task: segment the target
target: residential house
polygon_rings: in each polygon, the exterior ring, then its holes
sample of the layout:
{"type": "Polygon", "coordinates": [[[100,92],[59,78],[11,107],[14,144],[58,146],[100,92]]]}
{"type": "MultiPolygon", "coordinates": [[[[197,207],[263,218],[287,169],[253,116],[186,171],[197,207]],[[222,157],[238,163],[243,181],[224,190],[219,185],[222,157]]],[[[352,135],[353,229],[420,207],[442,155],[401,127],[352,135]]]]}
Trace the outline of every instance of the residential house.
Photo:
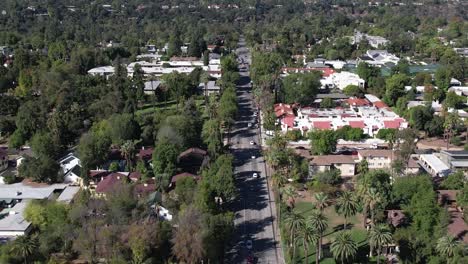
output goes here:
{"type": "Polygon", "coordinates": [[[448,176],[451,172],[451,171],[450,167],[441,160],[437,155],[433,154],[423,154],[419,155],[419,163],[424,170],[428,173],[434,177],[443,177],[448,176]]]}
{"type": "Polygon", "coordinates": [[[333,73],[327,77],[321,79],[320,81],[322,85],[323,88],[329,88],[327,89],[337,88],[341,90],[343,90],[346,86],[350,85],[354,85],[364,89],[365,84],[365,81],[356,74],[350,72],[342,71],[343,72],[339,72],[333,73]]]}
{"type": "Polygon", "coordinates": [[[461,191],[457,190],[437,190],[438,200],[441,205],[445,207],[450,216],[450,223],[448,224],[447,231],[451,236],[461,239],[464,243],[468,244],[468,225],[464,220],[463,211],[457,203],[457,194],[461,191]]]}
{"type": "Polygon", "coordinates": [[[207,151],[203,150],[199,148],[190,148],[179,154],[177,161],[178,165],[183,171],[188,172],[193,174],[197,174],[200,170],[202,168],[208,164],[209,158],[207,151]]]}
{"type": "Polygon", "coordinates": [[[112,66],[100,66],[102,67],[97,67],[89,70],[88,73],[89,74],[93,76],[99,76],[106,77],[107,79],[115,73],[115,68],[112,66]]]}
{"type": "Polygon", "coordinates": [[[414,155],[411,155],[406,166],[405,170],[405,174],[409,174],[416,175],[420,173],[421,169],[421,167],[419,163],[418,155],[412,154],[414,155]]]}
{"type": "Polygon", "coordinates": [[[11,240],[18,236],[28,235],[32,229],[32,224],[24,218],[24,211],[27,205],[27,201],[15,203],[11,208],[0,208],[0,243],[6,241],[11,240]]]}
{"type": "Polygon", "coordinates": [[[123,182],[127,180],[127,175],[124,174],[119,172],[115,172],[106,176],[100,181],[97,184],[95,189],[95,193],[99,196],[105,197],[108,194],[112,192],[118,188],[123,182]]]}
{"type": "Polygon", "coordinates": [[[309,177],[312,178],[316,173],[323,172],[333,169],[339,169],[342,177],[353,177],[356,173],[356,160],[355,162],[356,157],[351,155],[324,155],[320,156],[312,156],[309,163],[309,177]]]}
{"type": "Polygon", "coordinates": [[[358,44],[362,41],[367,41],[371,47],[375,48],[379,48],[387,45],[390,42],[386,38],[378,36],[369,35],[365,33],[361,33],[360,31],[355,31],[353,36],[351,37],[350,38],[350,43],[354,45],[354,44],[358,44]]]}
{"type": "Polygon", "coordinates": [[[387,169],[391,168],[391,165],[394,158],[394,154],[392,150],[380,149],[363,149],[365,150],[360,150],[356,151],[358,152],[357,158],[358,156],[358,162],[361,162],[363,160],[367,160],[369,170],[370,169],[387,169]]]}
{"type": "Polygon", "coordinates": [[[80,189],[80,187],[76,186],[67,186],[57,198],[57,201],[60,202],[67,204],[68,204],[72,203],[75,196],[79,191],[80,189]]]}
{"type": "Polygon", "coordinates": [[[6,150],[2,148],[0,148],[0,172],[6,170],[8,168],[9,158],[8,154],[6,150]]]}
{"type": "Polygon", "coordinates": [[[363,62],[364,62],[370,65],[380,67],[390,65],[395,65],[399,62],[399,58],[393,54],[392,54],[385,50],[368,50],[365,55],[364,55],[359,58],[358,59],[358,63],[363,62]]]}
{"type": "Polygon", "coordinates": [[[155,95],[158,90],[159,90],[161,85],[161,81],[157,81],[153,80],[154,81],[148,81],[144,83],[144,93],[150,95],[155,95]]]}
{"type": "Polygon", "coordinates": [[[170,188],[174,188],[179,180],[186,178],[192,178],[196,181],[198,182],[201,178],[200,176],[185,172],[183,173],[182,173],[175,175],[171,177],[171,181],[169,186],[170,188]]]}
{"type": "Polygon", "coordinates": [[[198,87],[198,90],[203,94],[209,95],[214,94],[214,93],[219,94],[221,89],[220,86],[216,85],[216,82],[214,81],[208,81],[205,86],[205,83],[200,83],[198,87]]]}
{"type": "Polygon", "coordinates": [[[468,167],[468,151],[450,150],[442,150],[439,155],[440,160],[444,163],[453,171],[453,170],[462,169],[467,169],[468,167]]]}
{"type": "Polygon", "coordinates": [[[74,154],[76,153],[69,153],[59,161],[60,166],[63,174],[64,176],[64,181],[65,183],[76,184],[80,184],[81,182],[81,169],[80,162],[79,158],[74,154]]]}
{"type": "Polygon", "coordinates": [[[138,158],[146,162],[150,161],[152,159],[152,155],[154,151],[154,148],[152,147],[145,147],[143,146],[139,151],[139,153],[137,155],[138,158]]]}

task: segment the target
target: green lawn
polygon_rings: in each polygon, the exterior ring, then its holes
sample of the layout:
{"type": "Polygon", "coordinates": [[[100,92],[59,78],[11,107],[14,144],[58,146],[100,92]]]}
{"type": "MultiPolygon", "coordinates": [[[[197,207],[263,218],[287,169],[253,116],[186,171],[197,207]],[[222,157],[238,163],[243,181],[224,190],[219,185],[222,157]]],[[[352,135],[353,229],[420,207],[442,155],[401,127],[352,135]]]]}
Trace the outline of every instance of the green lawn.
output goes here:
{"type": "MultiPolygon", "coordinates": [[[[330,206],[323,211],[329,220],[329,226],[325,233],[324,240],[323,238],[324,257],[319,263],[332,264],[336,263],[328,249],[329,245],[333,238],[343,227],[343,218],[336,213],[334,207],[330,206]]],[[[356,263],[369,263],[366,257],[365,257],[368,252],[367,244],[366,240],[367,232],[362,228],[361,215],[358,215],[348,219],[348,228],[354,241],[358,244],[359,248],[358,255],[355,260],[356,263]]],[[[295,207],[296,210],[302,214],[306,219],[310,211],[314,209],[313,204],[308,202],[298,202],[295,207]]],[[[296,252],[296,263],[305,263],[305,259],[303,247],[299,242],[296,252]]],[[[311,248],[309,250],[308,263],[315,263],[315,249],[311,248]]],[[[287,247],[283,248],[287,251],[287,247]]]]}
{"type": "MultiPolygon", "coordinates": [[[[143,105],[140,109],[136,111],[136,115],[139,116],[153,114],[156,108],[157,109],[163,109],[172,110],[176,109],[177,105],[175,100],[172,100],[172,101],[152,103],[148,103],[143,105]]],[[[201,106],[204,104],[204,100],[202,99],[195,100],[197,106],[201,106]]]]}

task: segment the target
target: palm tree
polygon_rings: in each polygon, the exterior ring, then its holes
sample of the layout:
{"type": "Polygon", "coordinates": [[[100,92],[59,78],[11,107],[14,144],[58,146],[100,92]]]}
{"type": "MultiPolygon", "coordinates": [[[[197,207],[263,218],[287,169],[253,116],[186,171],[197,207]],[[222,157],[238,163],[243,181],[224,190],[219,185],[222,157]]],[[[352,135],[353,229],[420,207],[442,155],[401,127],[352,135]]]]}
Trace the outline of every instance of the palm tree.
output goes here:
{"type": "Polygon", "coordinates": [[[447,263],[450,263],[450,258],[454,257],[455,251],[459,245],[459,241],[457,241],[455,237],[449,236],[445,236],[440,238],[437,242],[436,249],[439,254],[443,256],[447,257],[447,263]]]}
{"type": "Polygon", "coordinates": [[[377,192],[378,191],[374,188],[370,188],[367,195],[366,199],[367,199],[371,215],[371,221],[372,225],[375,225],[375,211],[377,206],[381,203],[382,199],[383,199],[381,194],[377,192]]]}
{"type": "Polygon", "coordinates": [[[336,208],[337,213],[344,216],[344,229],[348,228],[347,227],[347,221],[349,217],[355,215],[357,210],[357,203],[351,192],[347,191],[346,191],[341,194],[341,195],[336,201],[335,210],[336,208]]]}
{"type": "Polygon", "coordinates": [[[286,184],[287,182],[287,180],[283,173],[276,172],[271,176],[273,184],[276,188],[280,188],[286,184]]]}
{"type": "Polygon", "coordinates": [[[322,247],[323,235],[325,231],[328,227],[328,220],[324,214],[320,211],[314,210],[311,214],[308,220],[308,223],[314,227],[317,231],[319,235],[318,252],[317,256],[320,260],[322,256],[322,247]]]}
{"type": "Polygon", "coordinates": [[[28,263],[28,259],[35,253],[39,246],[36,236],[27,236],[23,235],[16,238],[12,244],[11,251],[13,254],[22,258],[25,264],[28,263]]]}
{"type": "MultiPolygon", "coordinates": [[[[392,241],[392,235],[387,225],[383,224],[378,224],[380,225],[375,225],[371,230],[368,235],[369,244],[372,252],[372,249],[375,248],[377,249],[377,264],[379,264],[381,251],[382,247],[391,243],[392,241]]],[[[372,253],[370,253],[370,256],[372,256],[372,253]]]]}
{"type": "Polygon", "coordinates": [[[351,259],[356,255],[358,247],[356,241],[352,240],[351,235],[347,232],[343,231],[338,234],[337,235],[331,245],[331,251],[335,259],[339,259],[343,264],[345,260],[351,259]]]}
{"type": "Polygon", "coordinates": [[[129,169],[130,171],[133,166],[133,162],[135,154],[135,142],[131,140],[127,140],[121,147],[121,152],[124,157],[126,160],[128,169],[129,169]]]}
{"type": "Polygon", "coordinates": [[[316,208],[317,208],[322,212],[329,204],[328,195],[322,192],[318,193],[315,193],[314,198],[315,196],[316,204],[316,208]]]}
{"type": "MultiPolygon", "coordinates": [[[[298,232],[297,237],[298,237],[298,241],[301,241],[304,249],[305,257],[305,263],[308,264],[308,256],[309,244],[318,245],[319,236],[316,229],[309,223],[305,223],[298,232]]],[[[318,263],[318,254],[317,245],[316,248],[316,263],[318,263]]]]}
{"type": "Polygon", "coordinates": [[[293,211],[286,216],[285,221],[285,226],[288,231],[290,235],[290,245],[292,245],[293,249],[292,260],[294,261],[295,260],[296,240],[296,235],[298,230],[300,230],[305,223],[304,217],[300,214],[294,211],[293,211]]]}
{"type": "Polygon", "coordinates": [[[282,197],[285,202],[288,203],[291,208],[294,209],[295,203],[295,198],[294,200],[296,193],[294,187],[290,186],[287,186],[281,189],[281,191],[282,197]]]}
{"type": "Polygon", "coordinates": [[[357,186],[357,194],[362,204],[363,210],[363,228],[366,228],[368,211],[369,205],[369,184],[363,182],[359,182],[357,186]]]}

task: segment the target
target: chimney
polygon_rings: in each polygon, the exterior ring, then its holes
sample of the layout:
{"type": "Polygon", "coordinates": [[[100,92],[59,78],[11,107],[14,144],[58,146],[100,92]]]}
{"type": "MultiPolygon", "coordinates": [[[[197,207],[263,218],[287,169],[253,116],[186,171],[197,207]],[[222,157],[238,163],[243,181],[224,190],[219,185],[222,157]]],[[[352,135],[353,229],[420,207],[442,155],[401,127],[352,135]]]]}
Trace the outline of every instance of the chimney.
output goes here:
{"type": "Polygon", "coordinates": [[[121,179],[120,175],[117,175],[117,179],[120,180],[121,179]]]}
{"type": "Polygon", "coordinates": [[[145,148],[146,147],[142,146],[142,150],[145,150],[145,148]]]}

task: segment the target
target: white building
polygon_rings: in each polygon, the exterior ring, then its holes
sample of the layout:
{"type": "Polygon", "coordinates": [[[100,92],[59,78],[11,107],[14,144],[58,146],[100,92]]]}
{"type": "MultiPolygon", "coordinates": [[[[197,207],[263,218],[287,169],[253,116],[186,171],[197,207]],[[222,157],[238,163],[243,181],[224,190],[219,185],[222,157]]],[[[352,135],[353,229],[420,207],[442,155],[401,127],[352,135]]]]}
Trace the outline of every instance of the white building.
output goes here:
{"type": "Polygon", "coordinates": [[[161,81],[146,81],[144,85],[144,93],[150,95],[154,95],[159,88],[160,90],[161,81]]]}
{"type": "Polygon", "coordinates": [[[111,76],[115,73],[115,68],[112,66],[100,66],[102,67],[97,67],[89,70],[88,73],[89,74],[93,76],[102,76],[107,78],[111,76]]]}
{"type": "Polygon", "coordinates": [[[388,64],[395,65],[399,62],[400,58],[399,58],[393,54],[392,54],[385,50],[368,50],[365,55],[358,58],[358,62],[365,62],[373,66],[381,67],[388,64]]]}
{"type": "Polygon", "coordinates": [[[350,40],[351,44],[360,44],[358,43],[364,40],[367,40],[372,47],[375,48],[379,48],[388,44],[389,42],[389,40],[379,36],[374,36],[359,32],[360,31],[355,31],[354,37],[353,35],[350,40]]]}
{"type": "Polygon", "coordinates": [[[323,87],[330,88],[338,88],[342,91],[346,86],[351,85],[355,85],[363,89],[365,85],[365,81],[356,74],[350,72],[342,71],[344,72],[340,72],[334,73],[329,76],[322,79],[321,78],[321,83],[323,87]]]}
{"type": "Polygon", "coordinates": [[[18,236],[27,235],[32,228],[32,224],[24,219],[24,211],[27,205],[27,202],[17,202],[10,208],[6,208],[1,211],[2,217],[0,217],[0,243],[3,240],[8,240],[13,239],[18,236]]]}
{"type": "Polygon", "coordinates": [[[80,160],[73,154],[75,153],[70,153],[63,158],[62,158],[59,162],[62,172],[64,176],[64,181],[65,183],[76,184],[80,184],[81,180],[80,173],[81,173],[80,160]]]}

